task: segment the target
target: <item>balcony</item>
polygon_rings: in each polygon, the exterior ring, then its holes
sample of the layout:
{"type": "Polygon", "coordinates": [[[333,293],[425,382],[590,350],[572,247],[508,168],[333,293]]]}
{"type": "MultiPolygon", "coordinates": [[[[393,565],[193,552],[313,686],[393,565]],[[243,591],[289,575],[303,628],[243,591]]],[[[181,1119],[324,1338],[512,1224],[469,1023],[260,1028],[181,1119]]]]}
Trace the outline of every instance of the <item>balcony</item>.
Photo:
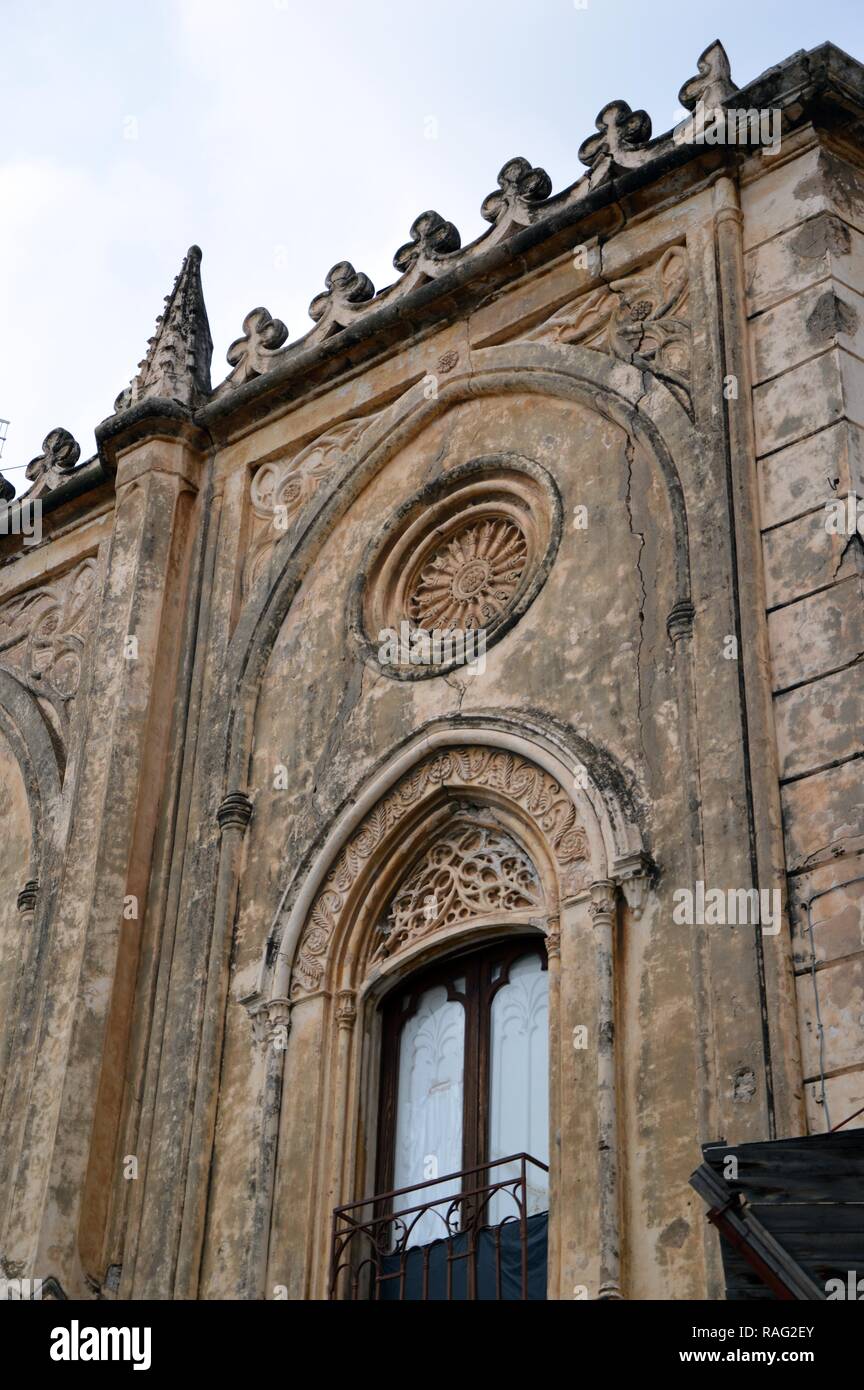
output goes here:
{"type": "Polygon", "coordinates": [[[513,1301],[546,1299],[547,1213],[544,1209],[548,1166],[524,1152],[336,1208],[333,1215],[329,1293],[330,1300],[421,1301],[513,1301]]]}

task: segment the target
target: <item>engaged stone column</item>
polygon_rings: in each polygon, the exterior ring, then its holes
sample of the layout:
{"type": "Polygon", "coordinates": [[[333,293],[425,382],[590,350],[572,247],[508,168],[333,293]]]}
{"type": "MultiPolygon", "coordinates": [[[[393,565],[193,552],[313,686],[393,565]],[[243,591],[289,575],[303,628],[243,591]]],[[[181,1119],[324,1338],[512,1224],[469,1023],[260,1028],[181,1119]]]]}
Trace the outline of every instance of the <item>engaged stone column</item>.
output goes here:
{"type": "Polygon", "coordinates": [[[591,901],[589,911],[595,931],[597,970],[597,1045],[599,1185],[600,1270],[598,1298],[603,1300],[620,1299],[620,1237],[616,1073],[614,1038],[615,1014],[614,957],[614,937],[617,885],[611,880],[599,880],[591,885],[591,901]]]}
{"type": "Polygon", "coordinates": [[[218,808],[217,817],[221,838],[214,920],[208,965],[205,1003],[186,1184],[187,1200],[183,1210],[176,1285],[185,1298],[195,1298],[202,1248],[211,1152],[215,1127],[219,1069],[224,1029],[224,1000],[227,994],[233,922],[237,902],[242,844],[253,810],[252,802],[244,792],[235,791],[227,795],[218,808]]]}

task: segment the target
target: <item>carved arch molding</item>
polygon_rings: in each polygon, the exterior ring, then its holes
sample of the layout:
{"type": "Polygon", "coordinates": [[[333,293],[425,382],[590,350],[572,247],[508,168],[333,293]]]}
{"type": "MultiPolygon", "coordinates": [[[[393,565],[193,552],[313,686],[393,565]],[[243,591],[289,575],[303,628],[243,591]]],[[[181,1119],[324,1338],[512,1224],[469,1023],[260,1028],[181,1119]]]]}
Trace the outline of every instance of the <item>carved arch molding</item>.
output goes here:
{"type": "MultiPolygon", "coordinates": [[[[435,752],[408,772],[371,810],[341,850],[313,903],[301,933],[293,965],[289,998],[293,1000],[318,991],[325,983],[334,941],[340,940],[356,907],[357,891],[370,876],[376,858],[389,843],[398,844],[400,826],[437,792],[463,793],[494,802],[496,796],[519,811],[547,846],[558,880],[559,895],[564,898],[585,891],[591,882],[589,836],[572,799],[555,778],[520,755],[488,747],[467,745],[435,752]]],[[[423,937],[431,936],[453,925],[518,911],[545,911],[539,874],[528,853],[503,828],[479,814],[479,807],[456,800],[452,819],[406,865],[385,917],[376,923],[372,955],[379,961],[423,937]]]]}

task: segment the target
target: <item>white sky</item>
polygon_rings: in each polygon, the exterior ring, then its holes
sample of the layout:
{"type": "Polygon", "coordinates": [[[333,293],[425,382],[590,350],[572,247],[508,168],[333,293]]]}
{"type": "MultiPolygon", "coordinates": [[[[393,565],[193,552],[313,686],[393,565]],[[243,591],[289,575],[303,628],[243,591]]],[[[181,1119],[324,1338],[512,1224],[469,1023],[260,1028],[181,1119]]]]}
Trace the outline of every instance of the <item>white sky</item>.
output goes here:
{"type": "Polygon", "coordinates": [[[601,106],[619,97],[650,112],[657,135],[680,119],[676,94],[710,40],[723,39],[739,86],[796,51],[828,40],[864,59],[863,0],[726,0],[715,6],[668,0],[442,0],[416,5],[383,0],[0,0],[0,416],[11,420],[1,466],[20,492],[25,466],[50,430],[62,424],[81,441],[83,458],[94,452],[93,430],[133,374],[189,243],[201,244],[205,293],[214,341],[213,384],[228,374],[225,352],[249,309],[261,303],[287,323],[292,341],[312,326],[306,311],[332,263],[348,258],[380,288],[396,278],[390,262],[417,214],[431,207],[456,224],[466,243],[485,227],[478,210],[504,162],[519,153],[547,169],[557,192],[585,172],[576,155],[601,106]]]}

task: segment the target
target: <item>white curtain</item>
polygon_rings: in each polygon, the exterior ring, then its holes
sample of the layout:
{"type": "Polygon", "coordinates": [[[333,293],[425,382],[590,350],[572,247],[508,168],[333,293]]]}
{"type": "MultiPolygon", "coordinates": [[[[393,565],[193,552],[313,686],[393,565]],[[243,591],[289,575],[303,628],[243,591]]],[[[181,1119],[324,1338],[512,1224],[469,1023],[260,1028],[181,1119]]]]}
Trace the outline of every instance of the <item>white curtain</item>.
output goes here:
{"type": "MultiPolygon", "coordinates": [[[[540,957],[534,952],[512,964],[508,981],[494,996],[491,1013],[491,1047],[489,1159],[524,1152],[548,1164],[548,972],[542,969],[540,957]]],[[[534,1165],[527,1165],[528,1215],[548,1209],[548,1175],[534,1165]]],[[[490,1205],[490,1224],[495,1224],[519,1212],[514,1199],[504,1192],[496,1194],[490,1205]]],[[[489,1180],[497,1181],[520,1174],[518,1163],[490,1169],[489,1180]]]]}
{"type": "MultiPolygon", "coordinates": [[[[396,1189],[461,1170],[463,1138],[463,1085],[465,1016],[461,1002],[448,1000],[446,989],[441,985],[422,994],[415,1014],[405,1023],[401,1035],[397,1102],[394,1183],[396,1189]]],[[[410,1232],[408,1246],[422,1245],[447,1234],[445,1222],[449,1198],[461,1189],[459,1181],[422,1188],[394,1202],[395,1212],[435,1199],[436,1211],[424,1214],[410,1232]]],[[[406,1217],[407,1225],[416,1218],[406,1217]]]]}

